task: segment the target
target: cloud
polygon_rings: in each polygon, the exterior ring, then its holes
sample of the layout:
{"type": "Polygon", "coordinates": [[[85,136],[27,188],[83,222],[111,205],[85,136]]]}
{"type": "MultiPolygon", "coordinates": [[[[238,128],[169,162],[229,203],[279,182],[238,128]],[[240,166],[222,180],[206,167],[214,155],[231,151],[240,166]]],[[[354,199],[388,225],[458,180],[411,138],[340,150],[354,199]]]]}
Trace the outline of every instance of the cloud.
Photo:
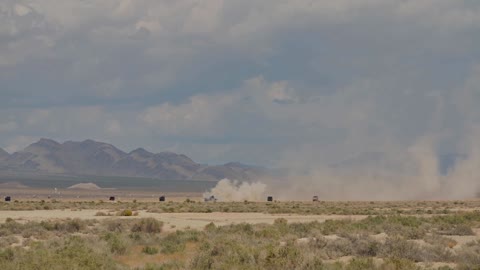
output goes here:
{"type": "Polygon", "coordinates": [[[10,132],[15,131],[18,127],[17,123],[13,121],[7,121],[3,122],[0,122],[0,132],[10,132]]]}
{"type": "Polygon", "coordinates": [[[440,0],[414,1],[375,0],[299,1],[207,1],[107,0],[103,1],[5,0],[0,3],[0,144],[5,146],[16,137],[52,137],[60,139],[101,139],[129,148],[144,146],[154,150],[177,149],[203,162],[219,162],[233,160],[277,166],[291,165],[308,168],[335,163],[366,152],[407,150],[423,138],[432,138],[435,152],[467,152],[461,141],[470,136],[469,127],[478,125],[480,118],[478,86],[480,6],[477,2],[440,0]],[[212,149],[204,156],[200,153],[212,149]]]}
{"type": "Polygon", "coordinates": [[[176,105],[165,103],[158,106],[153,106],[146,109],[140,116],[140,120],[151,128],[155,128],[160,132],[164,134],[187,134],[196,135],[207,134],[216,132],[216,128],[221,125],[221,122],[224,111],[232,104],[233,98],[226,96],[200,96],[192,96],[187,103],[176,105]]]}

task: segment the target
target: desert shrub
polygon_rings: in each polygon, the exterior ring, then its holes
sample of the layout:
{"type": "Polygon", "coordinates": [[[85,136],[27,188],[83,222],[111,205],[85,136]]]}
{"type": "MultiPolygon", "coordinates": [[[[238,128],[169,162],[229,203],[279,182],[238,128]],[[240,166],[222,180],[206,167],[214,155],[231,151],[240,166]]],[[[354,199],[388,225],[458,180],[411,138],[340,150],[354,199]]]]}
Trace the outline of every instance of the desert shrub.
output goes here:
{"type": "Polygon", "coordinates": [[[458,225],[457,225],[444,231],[442,231],[442,234],[447,235],[475,235],[475,234],[471,228],[470,226],[462,224],[458,225]]]}
{"type": "Polygon", "coordinates": [[[217,228],[215,224],[212,222],[208,223],[205,227],[205,230],[208,231],[212,232],[213,231],[217,228]]]}
{"type": "Polygon", "coordinates": [[[354,259],[350,260],[348,264],[346,265],[345,270],[357,270],[372,269],[376,269],[376,266],[372,258],[352,258],[354,259]]]}
{"type": "Polygon", "coordinates": [[[198,242],[200,238],[200,232],[188,230],[189,231],[177,231],[174,233],[169,234],[165,237],[160,240],[161,252],[166,254],[170,254],[178,252],[185,250],[186,244],[188,242],[198,242]]]}
{"type": "MultiPolygon", "coordinates": [[[[310,222],[312,223],[294,223],[288,224],[288,231],[293,234],[297,235],[297,236],[302,238],[304,237],[308,237],[312,230],[312,229],[316,227],[318,223],[314,222],[310,222]]],[[[278,227],[282,228],[282,225],[278,226],[278,227]]]]}
{"type": "Polygon", "coordinates": [[[326,221],[322,223],[320,228],[323,235],[329,235],[337,233],[338,228],[341,228],[345,226],[348,222],[349,221],[341,220],[326,220],[326,221]]]}
{"type": "Polygon", "coordinates": [[[42,221],[40,224],[43,228],[49,231],[54,231],[67,232],[71,233],[78,232],[86,228],[87,221],[83,221],[79,219],[72,219],[74,220],[60,221],[53,222],[49,221],[42,221]]]}
{"type": "Polygon", "coordinates": [[[354,249],[352,243],[352,242],[347,239],[343,238],[341,238],[328,242],[325,248],[326,250],[326,254],[331,258],[336,258],[351,255],[354,253],[354,249]]]}
{"type": "Polygon", "coordinates": [[[383,257],[398,259],[405,259],[417,262],[419,261],[423,261],[422,252],[419,246],[415,243],[399,237],[388,237],[380,250],[380,255],[383,257]]]}
{"type": "Polygon", "coordinates": [[[447,247],[438,245],[434,245],[432,246],[428,246],[422,247],[422,253],[423,261],[432,262],[438,262],[442,261],[446,262],[450,262],[454,261],[455,256],[451,249],[447,247]]]}
{"type": "Polygon", "coordinates": [[[125,229],[125,224],[122,220],[114,219],[110,219],[112,220],[108,220],[104,221],[104,225],[105,224],[108,231],[113,232],[123,232],[125,229]]]}
{"type": "Polygon", "coordinates": [[[153,218],[141,218],[143,219],[139,219],[135,224],[134,223],[131,229],[132,232],[141,232],[153,234],[156,233],[160,233],[162,230],[163,224],[164,223],[153,218]]]}
{"type": "Polygon", "coordinates": [[[456,261],[460,264],[459,269],[480,269],[480,243],[479,241],[476,241],[468,243],[460,248],[457,252],[457,256],[456,261]]]}
{"type": "MultiPolygon", "coordinates": [[[[208,240],[202,243],[199,248],[199,251],[192,259],[189,269],[269,269],[264,265],[265,259],[261,260],[260,252],[263,248],[255,245],[247,244],[244,241],[250,240],[234,235],[227,235],[223,234],[214,236],[214,238],[205,238],[208,240]]],[[[285,269],[287,268],[277,268],[275,269],[285,269]]]]}
{"type": "Polygon", "coordinates": [[[95,216],[107,216],[109,215],[104,212],[100,211],[99,211],[97,212],[96,212],[95,216]]]}
{"type": "Polygon", "coordinates": [[[355,255],[369,257],[373,257],[377,256],[378,251],[379,252],[381,245],[378,241],[376,241],[367,235],[357,235],[353,236],[349,236],[348,239],[351,241],[352,245],[353,252],[355,255]]]}
{"type": "Polygon", "coordinates": [[[415,269],[419,270],[422,269],[418,266],[416,266],[414,262],[410,260],[406,259],[398,258],[387,258],[381,266],[380,269],[386,269],[391,270],[389,269],[396,270],[415,270],[415,269]]]}
{"type": "Polygon", "coordinates": [[[272,269],[293,269],[297,268],[301,264],[303,260],[303,256],[299,248],[291,244],[287,244],[287,245],[279,247],[269,246],[267,250],[267,254],[265,260],[265,267],[272,269]]]}
{"type": "Polygon", "coordinates": [[[2,224],[0,224],[0,236],[6,236],[12,234],[20,234],[23,229],[24,225],[13,220],[10,221],[2,224]]]}
{"type": "Polygon", "coordinates": [[[156,264],[147,263],[141,270],[176,270],[185,269],[184,265],[181,263],[177,261],[172,261],[174,262],[169,262],[158,265],[156,264]]]}
{"type": "Polygon", "coordinates": [[[132,216],[133,214],[132,210],[128,209],[125,209],[119,212],[118,213],[117,215],[120,216],[132,216]]]}
{"type": "Polygon", "coordinates": [[[232,224],[225,226],[217,227],[217,230],[215,230],[216,233],[221,234],[238,234],[243,235],[250,236],[254,235],[255,231],[253,225],[248,223],[241,223],[239,224],[232,224]]]}
{"type": "Polygon", "coordinates": [[[436,234],[432,234],[425,237],[424,236],[424,240],[425,242],[435,246],[440,246],[445,247],[452,248],[457,245],[457,242],[453,239],[441,236],[436,234]]]}
{"type": "MultiPolygon", "coordinates": [[[[454,270],[454,269],[450,267],[445,265],[446,266],[442,266],[438,268],[436,269],[438,270],[454,270]]],[[[459,269],[458,267],[457,269],[459,269]]]]}
{"type": "Polygon", "coordinates": [[[107,243],[111,253],[120,255],[125,254],[129,245],[128,246],[128,241],[121,235],[117,233],[107,233],[107,234],[103,236],[103,241],[104,239],[107,243]]]}
{"type": "MultiPolygon", "coordinates": [[[[4,250],[0,250],[0,262],[4,261],[9,262],[13,261],[13,260],[15,256],[14,250],[10,248],[8,248],[4,250]]],[[[0,264],[1,266],[1,262],[0,264]]]]}
{"type": "Polygon", "coordinates": [[[322,270],[326,267],[321,259],[315,256],[314,256],[310,258],[304,258],[303,264],[300,269],[305,270],[322,270]]]}
{"type": "Polygon", "coordinates": [[[259,227],[258,229],[256,229],[254,233],[255,237],[260,238],[268,239],[271,240],[278,239],[285,235],[286,231],[283,230],[272,226],[267,226],[263,227],[259,227]],[[284,231],[283,233],[281,232],[284,231]]]}
{"type": "Polygon", "coordinates": [[[311,239],[311,241],[309,241],[309,246],[313,249],[320,249],[324,250],[328,243],[328,240],[321,236],[317,236],[317,237],[311,239]]]}
{"type": "Polygon", "coordinates": [[[195,269],[202,270],[213,269],[213,264],[214,266],[215,259],[209,252],[205,251],[201,251],[200,253],[195,255],[192,259],[191,263],[190,264],[190,269],[195,269]]]}
{"type": "Polygon", "coordinates": [[[170,254],[178,252],[185,250],[185,242],[184,242],[177,238],[173,236],[167,236],[166,238],[162,239],[160,246],[161,246],[161,252],[165,254],[170,254]]]}
{"type": "Polygon", "coordinates": [[[108,270],[112,269],[122,269],[108,255],[103,253],[94,251],[84,240],[78,237],[70,237],[63,241],[56,241],[44,243],[38,243],[32,246],[28,249],[17,248],[9,251],[1,251],[0,254],[8,253],[6,256],[0,255],[0,269],[8,270],[12,269],[32,270],[49,268],[53,270],[70,269],[83,269],[87,270],[102,269],[108,270]]]}
{"type": "Polygon", "coordinates": [[[77,232],[85,228],[86,226],[84,222],[82,220],[78,219],[74,219],[69,221],[65,223],[65,229],[66,231],[71,233],[72,232],[77,232]]]}
{"type": "Polygon", "coordinates": [[[8,247],[15,243],[17,243],[20,241],[17,239],[18,238],[11,235],[3,237],[0,237],[0,248],[3,248],[8,247]]]}
{"type": "Polygon", "coordinates": [[[277,226],[282,226],[282,227],[287,225],[288,222],[287,219],[283,218],[278,218],[274,220],[274,225],[277,226]]]}
{"type": "Polygon", "coordinates": [[[146,254],[153,255],[158,253],[158,248],[150,246],[145,246],[142,250],[142,252],[146,254]]]}

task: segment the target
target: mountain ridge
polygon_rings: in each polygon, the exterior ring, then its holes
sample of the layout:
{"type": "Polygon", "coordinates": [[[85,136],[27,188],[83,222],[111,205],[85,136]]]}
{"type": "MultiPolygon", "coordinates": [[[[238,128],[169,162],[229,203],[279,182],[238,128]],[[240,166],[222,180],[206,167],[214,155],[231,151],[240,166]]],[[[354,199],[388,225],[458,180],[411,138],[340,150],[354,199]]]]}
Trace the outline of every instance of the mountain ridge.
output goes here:
{"type": "Polygon", "coordinates": [[[211,166],[197,163],[186,155],[169,152],[152,153],[142,148],[138,148],[128,153],[119,149],[110,143],[100,142],[89,139],[82,141],[67,141],[60,143],[51,139],[42,138],[38,141],[29,145],[23,150],[10,154],[0,149],[0,174],[21,172],[33,174],[114,176],[129,177],[143,177],[173,180],[219,180],[226,178],[240,180],[252,180],[266,174],[267,170],[260,167],[250,166],[236,162],[232,162],[221,165],[215,165],[211,166]]]}

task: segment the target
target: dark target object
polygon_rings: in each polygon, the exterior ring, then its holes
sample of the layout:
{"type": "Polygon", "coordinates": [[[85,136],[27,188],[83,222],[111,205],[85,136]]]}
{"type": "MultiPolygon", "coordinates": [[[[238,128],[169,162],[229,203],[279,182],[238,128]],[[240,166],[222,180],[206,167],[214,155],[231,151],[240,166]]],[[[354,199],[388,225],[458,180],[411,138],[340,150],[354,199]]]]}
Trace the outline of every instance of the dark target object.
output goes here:
{"type": "Polygon", "coordinates": [[[268,202],[273,202],[273,196],[268,196],[267,199],[268,202]]]}
{"type": "Polygon", "coordinates": [[[159,199],[160,202],[164,202],[166,200],[165,196],[160,196],[159,199]]]}

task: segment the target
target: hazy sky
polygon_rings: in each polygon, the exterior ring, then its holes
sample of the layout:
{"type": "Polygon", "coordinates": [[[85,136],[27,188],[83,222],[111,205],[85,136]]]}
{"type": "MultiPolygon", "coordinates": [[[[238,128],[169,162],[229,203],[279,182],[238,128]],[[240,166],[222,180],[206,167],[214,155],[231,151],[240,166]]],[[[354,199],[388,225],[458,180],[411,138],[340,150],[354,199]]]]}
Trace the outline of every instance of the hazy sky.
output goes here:
{"type": "Polygon", "coordinates": [[[451,152],[480,122],[480,27],[480,1],[474,0],[324,0],[203,0],[0,0],[0,146],[12,153],[43,136],[61,141],[91,139],[109,142],[127,151],[140,146],[154,152],[168,150],[185,154],[200,162],[216,163],[234,161],[274,166],[286,159],[313,159],[317,162],[334,162],[359,153],[381,151],[389,146],[408,147],[423,137],[434,137],[443,152],[451,152]]]}

